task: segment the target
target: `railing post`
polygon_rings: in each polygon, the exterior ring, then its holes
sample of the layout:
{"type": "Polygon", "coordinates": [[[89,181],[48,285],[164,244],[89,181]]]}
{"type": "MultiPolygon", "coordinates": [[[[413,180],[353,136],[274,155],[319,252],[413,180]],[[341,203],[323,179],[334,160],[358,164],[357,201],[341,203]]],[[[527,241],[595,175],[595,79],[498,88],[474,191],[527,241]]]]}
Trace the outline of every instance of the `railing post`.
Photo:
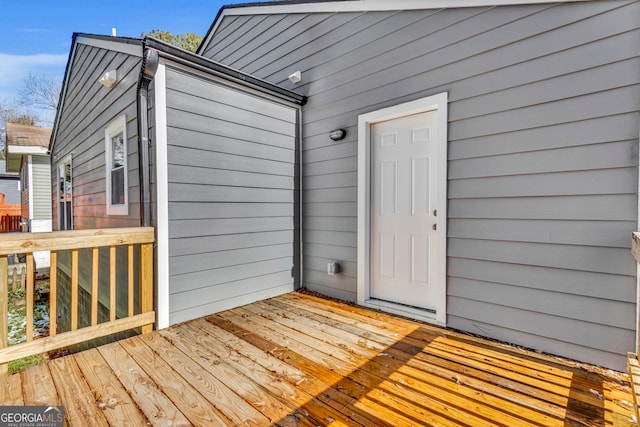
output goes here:
{"type": "MultiPolygon", "coordinates": [[[[153,311],[153,243],[145,243],[140,245],[140,305],[141,313],[145,313],[153,311]]],[[[141,327],[141,333],[147,333],[153,331],[153,325],[146,325],[141,327]]]]}
{"type": "MultiPolygon", "coordinates": [[[[2,255],[0,258],[0,348],[4,348],[8,346],[8,271],[8,260],[7,255],[2,255]]],[[[8,364],[0,364],[0,373],[6,373],[8,369],[8,364]]]]}

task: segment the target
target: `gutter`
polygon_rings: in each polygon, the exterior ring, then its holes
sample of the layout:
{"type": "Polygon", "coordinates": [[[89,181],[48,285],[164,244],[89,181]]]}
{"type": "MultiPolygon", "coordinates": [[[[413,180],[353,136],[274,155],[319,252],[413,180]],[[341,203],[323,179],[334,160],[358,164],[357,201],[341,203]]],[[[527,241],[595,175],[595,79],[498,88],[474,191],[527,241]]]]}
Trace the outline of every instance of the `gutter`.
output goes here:
{"type": "Polygon", "coordinates": [[[293,104],[299,105],[303,105],[307,102],[307,97],[264,80],[253,76],[203,57],[152,38],[146,36],[145,41],[145,49],[151,49],[156,50],[158,55],[174,62],[241,85],[244,87],[255,89],[264,94],[268,94],[293,104]]]}
{"type": "Polygon", "coordinates": [[[150,146],[148,113],[149,99],[149,86],[154,77],[158,67],[159,59],[157,51],[143,48],[144,55],[138,82],[137,95],[138,119],[138,147],[139,155],[140,195],[142,208],[141,213],[141,226],[146,227],[151,226],[151,202],[150,179],[150,164],[149,157],[150,146]]]}

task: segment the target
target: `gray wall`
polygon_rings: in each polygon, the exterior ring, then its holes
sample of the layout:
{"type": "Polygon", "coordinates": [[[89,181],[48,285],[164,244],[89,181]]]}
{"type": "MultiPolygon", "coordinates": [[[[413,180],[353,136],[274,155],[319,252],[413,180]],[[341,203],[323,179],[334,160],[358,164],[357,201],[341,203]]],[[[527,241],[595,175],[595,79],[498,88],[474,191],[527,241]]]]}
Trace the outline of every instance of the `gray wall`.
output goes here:
{"type": "Polygon", "coordinates": [[[51,180],[52,181],[50,159],[48,156],[38,156],[34,155],[32,158],[31,168],[32,178],[32,186],[29,190],[33,198],[33,217],[30,219],[39,220],[50,220],[52,217],[51,180]]]}
{"type": "Polygon", "coordinates": [[[136,103],[136,86],[141,63],[140,58],[115,51],[79,44],[72,64],[60,121],[52,155],[52,167],[53,223],[54,231],[58,227],[55,179],[57,171],[56,164],[71,152],[72,155],[74,229],[82,229],[139,226],[139,206],[136,103]],[[129,216],[107,216],[106,211],[105,148],[104,136],[105,129],[111,122],[122,114],[126,114],[127,122],[129,202],[129,216]],[[118,82],[111,90],[99,84],[98,80],[105,72],[117,68],[118,82]]]}
{"type": "Polygon", "coordinates": [[[445,91],[449,92],[448,247],[448,326],[623,370],[625,353],[634,349],[636,265],[630,253],[631,232],[637,229],[638,140],[640,93],[640,2],[612,1],[415,11],[227,17],[203,55],[230,66],[293,89],[286,76],[302,69],[303,81],[294,89],[310,97],[303,111],[303,224],[304,284],[310,288],[339,298],[356,299],[356,253],[357,119],[360,114],[445,91]],[[322,271],[330,258],[342,261],[345,273],[332,277],[322,271]],[[347,128],[347,139],[334,144],[327,136],[330,129],[347,128]]]}
{"type": "MultiPolygon", "coordinates": [[[[72,153],[73,205],[74,230],[139,226],[139,205],[136,104],[136,87],[141,62],[139,57],[107,49],[82,44],[78,44],[69,72],[69,77],[51,157],[50,189],[48,195],[53,198],[53,229],[58,230],[58,215],[56,179],[58,162],[72,153]],[[129,216],[110,216],[106,214],[106,201],[105,128],[122,114],[126,114],[127,122],[128,175],[129,193],[129,216]],[[98,83],[99,78],[107,71],[117,69],[118,83],[110,89],[98,83]]],[[[117,316],[126,316],[127,298],[127,268],[126,247],[117,247],[117,316]]],[[[99,301],[106,308],[109,304],[109,260],[108,249],[101,247],[99,266],[99,301]]],[[[80,253],[79,285],[88,293],[91,289],[91,252],[83,249],[80,253]]],[[[70,276],[71,257],[69,251],[60,251],[58,260],[59,274],[70,276]]],[[[138,278],[137,263],[135,267],[136,293],[137,299],[138,278]]],[[[68,307],[62,306],[60,312],[68,312],[68,307]]],[[[118,43],[111,43],[113,47],[118,48],[118,43]]]]}
{"type": "Polygon", "coordinates": [[[297,109],[279,104],[167,66],[167,108],[169,225],[170,323],[183,321],[293,290],[292,268],[294,263],[296,229],[294,195],[295,181],[297,109]]]}

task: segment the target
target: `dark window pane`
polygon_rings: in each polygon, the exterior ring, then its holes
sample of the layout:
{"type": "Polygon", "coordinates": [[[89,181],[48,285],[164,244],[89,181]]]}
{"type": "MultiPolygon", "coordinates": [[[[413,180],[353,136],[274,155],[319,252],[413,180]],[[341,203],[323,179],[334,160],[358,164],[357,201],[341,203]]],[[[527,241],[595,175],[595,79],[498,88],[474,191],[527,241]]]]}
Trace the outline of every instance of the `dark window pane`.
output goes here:
{"type": "Polygon", "coordinates": [[[124,181],[124,168],[119,168],[111,171],[111,205],[117,205],[125,203],[124,190],[125,192],[124,181]]]}

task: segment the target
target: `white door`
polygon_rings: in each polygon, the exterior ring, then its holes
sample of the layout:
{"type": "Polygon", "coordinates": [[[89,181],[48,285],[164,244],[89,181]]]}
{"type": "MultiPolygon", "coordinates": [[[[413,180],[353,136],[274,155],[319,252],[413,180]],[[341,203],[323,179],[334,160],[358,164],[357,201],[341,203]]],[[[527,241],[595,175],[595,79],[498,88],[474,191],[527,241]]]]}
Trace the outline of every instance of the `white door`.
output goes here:
{"type": "Polygon", "coordinates": [[[443,259],[444,246],[438,243],[444,241],[444,226],[439,226],[438,221],[439,186],[444,186],[447,182],[438,182],[442,175],[438,171],[442,147],[435,143],[438,130],[438,110],[388,120],[371,124],[370,130],[371,170],[371,227],[370,298],[434,311],[438,310],[444,285],[440,272],[445,266],[435,265],[443,259]]]}

